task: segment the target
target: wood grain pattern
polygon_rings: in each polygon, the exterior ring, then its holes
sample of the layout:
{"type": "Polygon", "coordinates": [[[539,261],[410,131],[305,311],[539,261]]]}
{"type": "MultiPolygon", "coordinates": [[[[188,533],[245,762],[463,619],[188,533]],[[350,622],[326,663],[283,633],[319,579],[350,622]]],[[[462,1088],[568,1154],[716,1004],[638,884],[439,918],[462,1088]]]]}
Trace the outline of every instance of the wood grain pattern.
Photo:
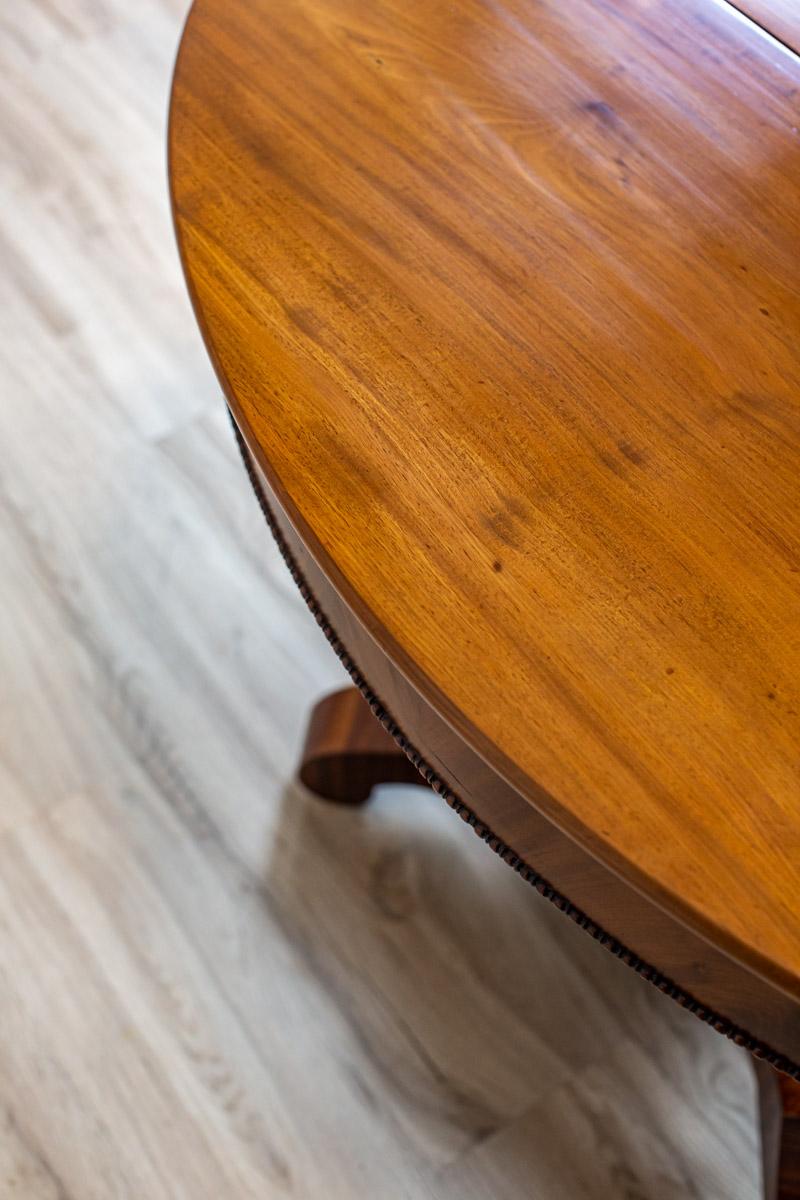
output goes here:
{"type": "Polygon", "coordinates": [[[171,170],[177,231],[203,332],[242,429],[292,523],[347,605],[422,697],[516,792],[625,881],[796,1004],[800,996],[800,741],[798,328],[798,59],[724,4],[615,2],[362,5],[352,0],[293,0],[285,5],[197,0],[184,37],[172,99],[171,170]]]}
{"type": "Polygon", "coordinates": [[[245,481],[180,278],[164,192],[164,109],[184,5],[180,0],[54,0],[0,9],[0,377],[0,563],[0,1197],[12,1200],[354,1200],[528,1200],[756,1200],[758,1189],[755,1100],[747,1061],[729,1045],[638,980],[554,912],[422,789],[380,790],[365,812],[328,810],[291,783],[309,704],[347,680],[307,614],[269,539],[245,481]]]}
{"type": "Polygon", "coordinates": [[[357,688],[349,687],[328,695],[318,702],[311,714],[298,770],[299,778],[304,785],[321,798],[341,803],[360,804],[366,801],[376,786],[387,783],[424,784],[417,769],[397,745],[392,737],[375,719],[357,688]]]}
{"type": "Polygon", "coordinates": [[[324,636],[381,721],[386,723],[427,781],[488,844],[561,910],[637,972],[723,1034],[800,1079],[800,1035],[796,1001],[781,990],[770,987],[746,965],[730,958],[642,896],[523,800],[414,689],[332,585],[293,528],[264,475],[238,437],[255,495],[291,575],[324,636]]]}
{"type": "Polygon", "coordinates": [[[796,52],[800,52],[800,8],[795,0],[734,0],[734,7],[768,34],[796,52]]]}

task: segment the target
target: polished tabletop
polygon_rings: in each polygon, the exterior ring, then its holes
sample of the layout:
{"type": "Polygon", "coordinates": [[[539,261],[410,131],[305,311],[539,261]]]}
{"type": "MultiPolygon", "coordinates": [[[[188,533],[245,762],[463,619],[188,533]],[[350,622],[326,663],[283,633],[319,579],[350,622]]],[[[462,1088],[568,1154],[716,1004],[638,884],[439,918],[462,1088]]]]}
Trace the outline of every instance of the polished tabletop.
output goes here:
{"type": "Polygon", "coordinates": [[[524,798],[644,895],[800,1000],[800,77],[787,4],[642,0],[196,0],[178,58],[171,114],[170,169],[177,234],[199,321],[239,425],[296,529],[342,596],[414,686],[524,798]],[[774,37],[761,23],[777,13],[774,37]]]}

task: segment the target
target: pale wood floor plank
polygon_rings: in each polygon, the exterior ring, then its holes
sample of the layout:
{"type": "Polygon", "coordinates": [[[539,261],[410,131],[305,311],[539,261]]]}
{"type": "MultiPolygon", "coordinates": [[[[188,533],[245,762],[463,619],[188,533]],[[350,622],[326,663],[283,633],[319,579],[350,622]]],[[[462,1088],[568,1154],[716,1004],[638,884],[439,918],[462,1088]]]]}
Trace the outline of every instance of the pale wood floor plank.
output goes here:
{"type": "Polygon", "coordinates": [[[738,1052],[633,976],[520,882],[436,798],[419,789],[385,788],[362,813],[317,805],[291,781],[304,720],[312,699],[345,680],[290,582],[247,487],[181,283],[166,204],[164,118],[171,61],[185,9],[184,0],[31,0],[0,12],[0,449],[0,563],[0,1195],[35,1200],[292,1197],[436,1200],[494,1197],[752,1200],[758,1194],[753,1088],[748,1064],[738,1052]]]}

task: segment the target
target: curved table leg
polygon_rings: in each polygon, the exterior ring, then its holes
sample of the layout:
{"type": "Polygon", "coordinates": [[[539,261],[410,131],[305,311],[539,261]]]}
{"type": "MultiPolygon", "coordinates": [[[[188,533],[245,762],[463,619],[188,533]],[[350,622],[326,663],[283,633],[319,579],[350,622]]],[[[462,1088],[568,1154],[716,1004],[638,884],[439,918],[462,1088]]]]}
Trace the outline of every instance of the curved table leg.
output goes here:
{"type": "Polygon", "coordinates": [[[322,798],[341,803],[359,804],[367,800],[373,787],[381,783],[398,782],[424,785],[423,778],[372,713],[356,687],[349,687],[325,697],[315,706],[310,719],[299,770],[300,779],[307,788],[322,798]]]}
{"type": "Polygon", "coordinates": [[[765,1200],[800,1200],[800,1083],[780,1074],[765,1062],[755,1059],[754,1063],[758,1085],[760,1106],[764,1192],[765,1200]]]}

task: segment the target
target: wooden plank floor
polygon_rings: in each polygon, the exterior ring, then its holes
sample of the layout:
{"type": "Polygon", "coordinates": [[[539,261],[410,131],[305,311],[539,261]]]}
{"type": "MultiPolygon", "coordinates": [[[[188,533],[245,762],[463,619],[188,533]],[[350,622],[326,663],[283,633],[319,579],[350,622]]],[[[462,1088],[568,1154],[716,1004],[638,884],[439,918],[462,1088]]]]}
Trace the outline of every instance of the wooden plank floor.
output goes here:
{"type": "Polygon", "coordinates": [[[339,811],[314,804],[291,780],[305,717],[312,699],[345,681],[270,544],[239,464],[179,275],[166,202],[164,120],[171,63],[186,5],[181,0],[14,0],[0,7],[0,571],[0,1197],[53,1200],[351,1199],[752,1200],[759,1194],[753,1089],[749,1064],[739,1052],[632,975],[522,883],[434,797],[416,788],[385,788],[364,812],[339,811]]]}

